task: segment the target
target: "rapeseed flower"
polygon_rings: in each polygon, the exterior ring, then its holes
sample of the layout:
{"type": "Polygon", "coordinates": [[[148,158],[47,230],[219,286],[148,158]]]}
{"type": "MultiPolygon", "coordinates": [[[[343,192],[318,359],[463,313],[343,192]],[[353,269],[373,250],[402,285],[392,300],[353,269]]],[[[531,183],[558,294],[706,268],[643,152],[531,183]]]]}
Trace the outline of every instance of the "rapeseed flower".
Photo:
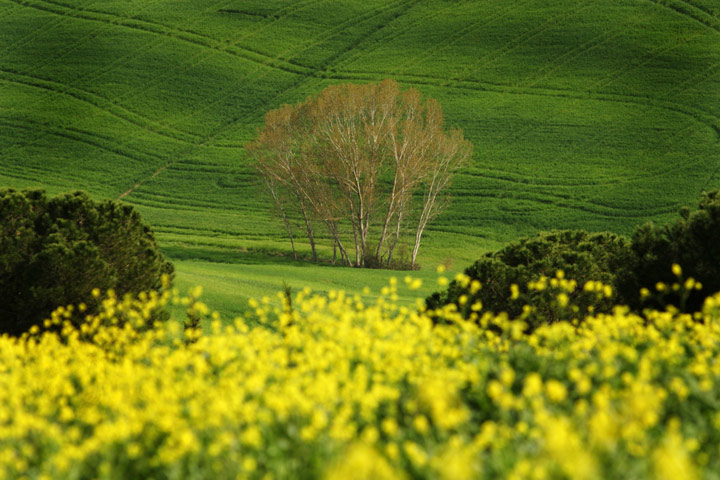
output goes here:
{"type": "MultiPolygon", "coordinates": [[[[19,339],[0,336],[0,478],[293,478],[300,476],[310,478],[618,478],[632,470],[639,478],[703,478],[720,469],[718,450],[720,415],[712,406],[720,391],[720,295],[709,297],[702,311],[691,317],[671,310],[634,315],[619,307],[607,315],[586,315],[582,322],[545,325],[526,335],[524,321],[482,311],[482,304],[465,299],[476,320],[467,322],[453,307],[436,312],[443,321],[395,304],[398,282],[395,278],[384,287],[375,301],[335,291],[320,296],[305,288],[296,294],[289,309],[285,297],[254,299],[246,316],[227,321],[200,300],[202,289],[196,288],[184,299],[174,292],[119,299],[111,292],[94,292],[102,307],[99,314],[85,317],[84,308],[68,306],[56,310],[44,326],[19,339]],[[202,321],[193,327],[175,320],[152,324],[153,312],[174,300],[202,321]]],[[[529,288],[555,292],[559,304],[570,309],[576,283],[558,271],[553,278],[541,277],[529,288]]],[[[604,296],[613,295],[601,282],[587,282],[582,291],[604,296]]],[[[474,295],[482,286],[459,276],[474,295]]],[[[404,283],[412,289],[417,280],[407,277],[404,283]]]]}

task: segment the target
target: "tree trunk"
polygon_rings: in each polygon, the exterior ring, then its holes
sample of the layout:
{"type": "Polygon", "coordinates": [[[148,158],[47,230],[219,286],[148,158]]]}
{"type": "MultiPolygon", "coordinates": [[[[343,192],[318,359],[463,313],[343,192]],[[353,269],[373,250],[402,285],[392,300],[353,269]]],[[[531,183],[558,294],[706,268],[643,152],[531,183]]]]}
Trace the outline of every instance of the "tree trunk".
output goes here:
{"type": "Polygon", "coordinates": [[[388,207],[383,225],[375,254],[376,259],[378,266],[380,263],[382,247],[385,241],[385,238],[387,234],[387,230],[391,220],[394,214],[396,206],[396,197],[397,173],[394,180],[389,202],[388,207]]]}
{"type": "Polygon", "coordinates": [[[395,237],[393,242],[391,246],[389,247],[388,252],[387,266],[390,266],[390,264],[394,250],[399,240],[400,233],[402,220],[403,216],[402,208],[398,213],[398,219],[396,227],[395,237]]]}
{"type": "Polygon", "coordinates": [[[288,222],[287,217],[283,210],[282,213],[282,217],[286,227],[290,239],[294,260],[298,260],[296,249],[294,243],[294,239],[289,221],[288,222]]]}
{"type": "Polygon", "coordinates": [[[290,239],[294,259],[298,260],[297,254],[294,242],[294,237],[292,231],[292,229],[286,214],[282,205],[282,202],[274,184],[274,181],[267,177],[266,185],[272,196],[275,204],[281,214],[282,218],[290,239]]]}
{"type": "Polygon", "coordinates": [[[337,229],[337,225],[332,221],[327,221],[326,224],[329,230],[333,236],[335,243],[341,255],[341,259],[349,266],[353,266],[352,262],[351,262],[347,253],[339,237],[339,233],[337,229]]]}
{"type": "Polygon", "coordinates": [[[422,235],[424,230],[424,225],[422,229],[419,228],[417,232],[416,233],[415,243],[413,249],[411,257],[411,267],[414,268],[416,263],[416,259],[418,252],[421,240],[422,235]]]}
{"type": "MultiPolygon", "coordinates": [[[[434,177],[424,199],[421,213],[419,217],[418,224],[415,236],[415,240],[411,258],[411,267],[415,268],[415,263],[421,240],[425,227],[430,220],[439,213],[439,206],[436,204],[439,191],[445,186],[438,183],[434,177]]],[[[445,177],[446,181],[450,177],[445,177]]]]}
{"type": "Polygon", "coordinates": [[[305,207],[304,202],[300,201],[300,205],[302,213],[305,223],[306,227],[306,231],[311,248],[313,260],[311,260],[315,263],[317,263],[317,256],[316,249],[313,232],[310,223],[305,207]]]}
{"type": "Polygon", "coordinates": [[[353,230],[355,247],[355,265],[359,266],[363,266],[361,265],[361,261],[360,244],[358,238],[358,233],[357,228],[354,224],[353,226],[353,230]]]}

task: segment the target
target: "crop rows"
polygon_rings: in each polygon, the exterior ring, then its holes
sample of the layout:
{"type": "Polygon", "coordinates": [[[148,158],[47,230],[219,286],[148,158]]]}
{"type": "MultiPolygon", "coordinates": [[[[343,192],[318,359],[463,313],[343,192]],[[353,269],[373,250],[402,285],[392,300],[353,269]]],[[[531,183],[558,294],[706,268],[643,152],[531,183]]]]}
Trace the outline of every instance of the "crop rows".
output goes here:
{"type": "Polygon", "coordinates": [[[91,192],[136,204],[173,246],[179,245],[178,235],[187,235],[189,245],[220,231],[241,245],[267,235],[268,248],[286,249],[243,150],[268,109],[301,100],[328,85],[344,81],[371,82],[390,77],[438,99],[445,108],[448,123],[462,127],[476,146],[472,165],[459,176],[453,187],[454,204],[429,229],[428,245],[432,251],[447,234],[476,236],[478,247],[550,227],[583,227],[629,232],[638,222],[665,219],[680,205],[694,200],[700,190],[720,186],[719,169],[720,108],[715,87],[720,83],[720,19],[708,3],[651,0],[609,5],[600,1],[546,5],[536,0],[488,3],[415,0],[339,4],[313,0],[274,3],[250,2],[240,8],[229,0],[210,5],[181,5],[176,12],[163,1],[135,2],[129,6],[49,0],[1,0],[0,27],[6,25],[0,44],[0,83],[9,94],[0,100],[0,122],[7,133],[0,138],[0,181],[15,186],[48,184],[53,190],[70,186],[74,177],[91,192]],[[63,108],[83,113],[75,118],[62,118],[63,108]],[[94,171],[74,171],[91,163],[94,171]],[[20,97],[32,99],[26,107],[20,97]]]}

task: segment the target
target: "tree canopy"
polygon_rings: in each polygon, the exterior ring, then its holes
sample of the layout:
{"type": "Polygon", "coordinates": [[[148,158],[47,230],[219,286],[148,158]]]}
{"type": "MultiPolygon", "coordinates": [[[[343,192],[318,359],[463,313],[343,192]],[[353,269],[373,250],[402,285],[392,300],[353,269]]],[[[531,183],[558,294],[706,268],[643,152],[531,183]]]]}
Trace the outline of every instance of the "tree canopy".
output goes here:
{"type": "Polygon", "coordinates": [[[160,288],[163,274],[173,274],[173,266],[164,259],[148,226],[144,225],[138,212],[130,206],[111,201],[95,202],[86,193],[74,192],[49,199],[43,190],[26,190],[0,189],[0,333],[19,334],[40,323],[58,306],[86,302],[91,309],[93,288],[114,289],[117,295],[160,288]]]}
{"type": "Polygon", "coordinates": [[[357,266],[376,266],[393,265],[393,253],[409,232],[411,250],[409,264],[414,267],[425,227],[446,206],[448,189],[454,173],[468,161],[473,147],[458,128],[445,129],[442,109],[437,101],[422,96],[417,89],[401,90],[395,81],[386,80],[376,84],[343,84],[328,87],[317,96],[296,105],[286,105],[268,112],[256,139],[246,145],[283,220],[294,247],[291,218],[300,218],[313,253],[313,259],[317,260],[315,234],[316,225],[324,225],[345,264],[357,266]],[[348,237],[355,253],[348,253],[348,237]]]}

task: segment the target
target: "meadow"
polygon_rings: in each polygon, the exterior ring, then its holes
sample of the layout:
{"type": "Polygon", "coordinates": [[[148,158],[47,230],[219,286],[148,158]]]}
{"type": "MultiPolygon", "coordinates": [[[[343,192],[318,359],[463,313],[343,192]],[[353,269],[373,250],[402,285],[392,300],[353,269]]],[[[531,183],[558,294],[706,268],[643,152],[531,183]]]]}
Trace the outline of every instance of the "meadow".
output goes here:
{"type": "MultiPolygon", "coordinates": [[[[400,0],[271,2],[265,1],[144,1],[0,0],[0,185],[16,187],[38,186],[55,193],[80,188],[99,198],[121,199],[136,206],[156,231],[163,250],[178,264],[178,284],[185,287],[207,277],[220,305],[243,302],[246,284],[270,294],[284,281],[328,279],[325,291],[343,274],[330,274],[331,268],[291,265],[289,245],[245,155],[243,144],[252,139],[267,110],[314,95],[331,83],[393,79],[441,102],[448,124],[462,128],[475,147],[471,165],[456,176],[450,208],[429,226],[419,262],[432,268],[443,262],[460,269],[483,253],[519,236],[553,228],[579,228],[630,233],[639,222],[668,220],[680,205],[693,204],[701,191],[720,187],[720,68],[720,7],[712,0],[677,1],[626,0],[577,2],[400,0]]],[[[382,272],[368,273],[361,280],[374,287],[386,278],[382,272]]]]}

